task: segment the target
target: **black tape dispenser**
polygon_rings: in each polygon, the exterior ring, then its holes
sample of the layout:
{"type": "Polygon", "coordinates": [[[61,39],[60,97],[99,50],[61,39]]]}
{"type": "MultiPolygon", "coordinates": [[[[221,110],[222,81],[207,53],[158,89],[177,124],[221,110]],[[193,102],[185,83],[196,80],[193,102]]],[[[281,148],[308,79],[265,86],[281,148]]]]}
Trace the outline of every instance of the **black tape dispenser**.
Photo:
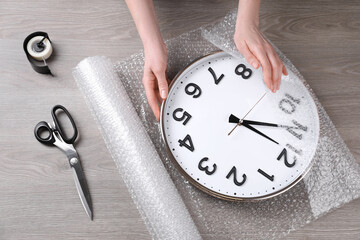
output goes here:
{"type": "Polygon", "coordinates": [[[51,56],[53,52],[53,48],[49,37],[47,33],[39,31],[31,34],[25,38],[23,45],[24,50],[29,61],[33,69],[37,72],[43,74],[49,74],[53,75],[50,70],[48,64],[47,66],[46,60],[51,56]]]}

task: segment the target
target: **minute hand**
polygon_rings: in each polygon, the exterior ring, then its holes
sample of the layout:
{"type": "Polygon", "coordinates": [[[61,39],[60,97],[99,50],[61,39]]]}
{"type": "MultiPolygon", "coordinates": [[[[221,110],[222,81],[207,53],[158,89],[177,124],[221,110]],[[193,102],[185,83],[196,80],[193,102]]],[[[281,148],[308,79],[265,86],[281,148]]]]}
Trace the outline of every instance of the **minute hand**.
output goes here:
{"type": "Polygon", "coordinates": [[[294,126],[290,126],[279,124],[269,123],[265,122],[261,122],[249,120],[243,120],[243,124],[244,123],[252,125],[266,126],[275,127],[285,128],[290,129],[290,128],[297,129],[299,128],[294,126]]]}
{"type": "Polygon", "coordinates": [[[263,122],[248,120],[241,120],[237,117],[235,115],[231,114],[229,118],[229,122],[232,123],[246,123],[252,125],[266,126],[275,127],[292,128],[297,128],[295,127],[294,127],[278,124],[263,122]]]}
{"type": "Polygon", "coordinates": [[[280,144],[274,140],[261,132],[251,126],[247,123],[246,124],[244,119],[242,123],[241,124],[241,125],[249,129],[262,136],[273,142],[277,144],[280,144]]]}
{"type": "Polygon", "coordinates": [[[241,122],[248,124],[255,125],[266,126],[277,127],[281,127],[282,125],[275,124],[273,123],[261,122],[249,120],[244,120],[241,122]]]}
{"type": "Polygon", "coordinates": [[[242,120],[235,116],[236,115],[231,114],[229,117],[229,122],[232,123],[237,123],[238,125],[239,121],[242,125],[244,123],[254,125],[268,126],[277,127],[282,126],[277,124],[271,123],[261,122],[249,120],[244,120],[244,119],[242,120]]]}

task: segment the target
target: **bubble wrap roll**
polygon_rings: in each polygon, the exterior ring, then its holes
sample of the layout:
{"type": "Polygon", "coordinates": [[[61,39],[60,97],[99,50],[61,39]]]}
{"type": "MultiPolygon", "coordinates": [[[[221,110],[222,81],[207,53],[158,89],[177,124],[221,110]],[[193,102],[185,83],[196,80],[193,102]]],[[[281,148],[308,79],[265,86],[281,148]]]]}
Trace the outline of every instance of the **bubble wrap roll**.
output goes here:
{"type": "Polygon", "coordinates": [[[73,74],[80,89],[83,94],[100,129],[111,155],[116,163],[126,185],[153,239],[200,239],[200,236],[191,217],[173,183],[164,167],[154,146],[138,116],[123,86],[114,70],[112,62],[104,57],[92,57],[84,60],[74,69],[73,74]]]}

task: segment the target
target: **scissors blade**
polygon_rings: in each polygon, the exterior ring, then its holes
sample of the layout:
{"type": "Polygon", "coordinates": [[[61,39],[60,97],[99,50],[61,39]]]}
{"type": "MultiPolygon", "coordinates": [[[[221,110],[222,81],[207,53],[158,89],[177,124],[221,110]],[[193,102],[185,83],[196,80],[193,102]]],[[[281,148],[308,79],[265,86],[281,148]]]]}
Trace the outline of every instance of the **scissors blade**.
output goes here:
{"type": "Polygon", "coordinates": [[[70,162],[73,174],[74,179],[79,196],[83,206],[87,214],[91,220],[93,220],[92,209],[92,207],[90,195],[87,185],[83,170],[82,169],[81,164],[79,159],[77,159],[77,162],[73,161],[73,163],[71,158],[70,162]]]}

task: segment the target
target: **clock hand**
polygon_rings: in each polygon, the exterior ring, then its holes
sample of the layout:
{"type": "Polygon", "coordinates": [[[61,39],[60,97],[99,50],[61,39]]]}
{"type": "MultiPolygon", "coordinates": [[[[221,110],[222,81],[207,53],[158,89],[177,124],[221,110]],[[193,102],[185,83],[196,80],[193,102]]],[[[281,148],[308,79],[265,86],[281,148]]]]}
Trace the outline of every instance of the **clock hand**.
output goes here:
{"type": "Polygon", "coordinates": [[[245,118],[254,108],[265,96],[267,93],[266,91],[263,95],[255,104],[245,115],[242,119],[246,119],[245,118]]]}
{"type": "Polygon", "coordinates": [[[298,127],[289,126],[278,124],[263,122],[248,120],[242,120],[242,121],[237,117],[235,115],[231,114],[229,117],[229,122],[232,123],[239,123],[244,124],[246,123],[251,125],[268,126],[273,127],[290,128],[296,128],[298,127]]]}
{"type": "Polygon", "coordinates": [[[274,124],[274,123],[261,122],[249,120],[243,120],[243,123],[245,123],[253,125],[265,126],[276,127],[282,127],[283,125],[274,124]]]}
{"type": "Polygon", "coordinates": [[[242,120],[235,116],[236,115],[231,114],[229,117],[229,122],[232,123],[237,123],[241,122],[243,124],[245,123],[253,125],[270,126],[275,127],[279,127],[282,125],[279,125],[272,123],[261,122],[249,120],[242,120]]]}
{"type": "Polygon", "coordinates": [[[232,113],[229,117],[229,122],[232,123],[239,123],[241,119],[240,119],[234,115],[232,113]]]}
{"type": "Polygon", "coordinates": [[[280,144],[274,140],[261,132],[254,128],[248,124],[246,123],[242,123],[241,125],[249,129],[262,136],[273,142],[277,144],[280,144]]]}
{"type": "MultiPolygon", "coordinates": [[[[263,95],[254,105],[245,115],[242,119],[244,119],[253,109],[265,96],[267,93],[266,91],[263,95]]],[[[228,134],[228,136],[234,131],[236,127],[241,125],[239,121],[238,123],[228,134]]]]}

